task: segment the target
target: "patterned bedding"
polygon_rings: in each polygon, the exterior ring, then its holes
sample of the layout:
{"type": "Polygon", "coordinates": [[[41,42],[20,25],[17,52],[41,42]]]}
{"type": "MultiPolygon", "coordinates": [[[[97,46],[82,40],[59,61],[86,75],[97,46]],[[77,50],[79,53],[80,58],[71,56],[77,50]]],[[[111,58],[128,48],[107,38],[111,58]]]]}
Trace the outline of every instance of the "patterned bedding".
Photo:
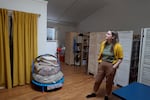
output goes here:
{"type": "Polygon", "coordinates": [[[59,72],[60,71],[60,67],[59,66],[55,66],[46,64],[44,64],[41,62],[37,63],[35,63],[34,72],[34,73],[45,76],[53,75],[59,72]]]}
{"type": "Polygon", "coordinates": [[[48,76],[44,76],[34,73],[33,72],[33,76],[32,74],[34,80],[41,83],[55,83],[63,77],[63,73],[60,71],[56,74],[48,76]]]}
{"type": "Polygon", "coordinates": [[[43,83],[55,83],[59,80],[64,76],[62,72],[61,73],[60,63],[59,65],[57,58],[55,56],[47,55],[43,55],[45,56],[41,56],[37,57],[35,61],[34,62],[32,74],[33,79],[38,82],[43,83]]]}

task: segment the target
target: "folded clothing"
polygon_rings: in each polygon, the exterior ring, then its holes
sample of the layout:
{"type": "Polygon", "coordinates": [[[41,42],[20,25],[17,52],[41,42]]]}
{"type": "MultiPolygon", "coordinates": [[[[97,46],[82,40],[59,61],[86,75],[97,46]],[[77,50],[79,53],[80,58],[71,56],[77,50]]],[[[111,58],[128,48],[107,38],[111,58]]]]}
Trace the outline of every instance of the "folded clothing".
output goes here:
{"type": "Polygon", "coordinates": [[[59,72],[60,70],[60,66],[56,66],[43,64],[39,63],[35,63],[34,66],[34,73],[44,76],[54,75],[55,74],[59,72]]]}
{"type": "Polygon", "coordinates": [[[56,66],[59,66],[57,59],[51,56],[42,56],[36,59],[38,63],[39,62],[40,62],[44,64],[56,66]]]}
{"type": "Polygon", "coordinates": [[[60,70],[58,73],[51,75],[47,76],[43,76],[35,73],[32,74],[33,79],[38,82],[43,83],[55,83],[59,80],[64,76],[62,72],[60,70]]]}

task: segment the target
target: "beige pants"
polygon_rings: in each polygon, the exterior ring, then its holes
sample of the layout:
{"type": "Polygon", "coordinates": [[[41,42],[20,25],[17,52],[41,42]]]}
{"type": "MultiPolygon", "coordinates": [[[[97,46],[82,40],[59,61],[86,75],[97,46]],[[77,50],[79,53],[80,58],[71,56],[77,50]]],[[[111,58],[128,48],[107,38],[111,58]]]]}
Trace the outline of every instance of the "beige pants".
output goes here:
{"type": "Polygon", "coordinates": [[[113,68],[113,64],[108,62],[103,62],[105,61],[101,62],[98,66],[98,73],[97,73],[95,82],[93,90],[95,91],[93,92],[97,92],[104,78],[106,77],[106,94],[109,95],[111,94],[112,90],[113,81],[116,71],[117,70],[113,68]]]}

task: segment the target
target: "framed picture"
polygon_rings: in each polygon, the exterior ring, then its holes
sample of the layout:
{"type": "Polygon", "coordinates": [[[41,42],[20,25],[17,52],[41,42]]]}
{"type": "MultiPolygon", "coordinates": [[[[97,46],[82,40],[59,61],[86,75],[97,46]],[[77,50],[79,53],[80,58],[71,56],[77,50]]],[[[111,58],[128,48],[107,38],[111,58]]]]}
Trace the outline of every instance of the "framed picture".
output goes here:
{"type": "Polygon", "coordinates": [[[56,41],[56,35],[55,28],[47,28],[47,41],[56,41]]]}

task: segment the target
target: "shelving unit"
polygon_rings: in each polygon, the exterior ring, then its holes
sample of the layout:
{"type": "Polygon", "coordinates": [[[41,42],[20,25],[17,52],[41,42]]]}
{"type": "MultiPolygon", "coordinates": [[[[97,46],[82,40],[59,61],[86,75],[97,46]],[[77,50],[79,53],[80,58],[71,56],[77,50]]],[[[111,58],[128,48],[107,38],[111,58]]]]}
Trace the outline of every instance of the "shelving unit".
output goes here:
{"type": "Polygon", "coordinates": [[[131,63],[130,68],[130,72],[129,83],[136,81],[137,81],[138,75],[138,71],[139,57],[140,43],[140,35],[139,34],[135,34],[133,35],[132,50],[131,63]]]}
{"type": "Polygon", "coordinates": [[[80,33],[74,32],[71,32],[67,33],[67,35],[65,45],[66,48],[65,53],[65,63],[70,65],[81,66],[88,66],[88,62],[89,48],[89,33],[80,33]]]}
{"type": "Polygon", "coordinates": [[[88,61],[89,49],[89,33],[87,33],[83,35],[83,39],[82,46],[83,44],[82,49],[82,65],[86,65],[87,66],[88,65],[88,61]]]}
{"type": "Polygon", "coordinates": [[[82,54],[82,43],[76,43],[76,51],[74,51],[74,65],[77,66],[81,66],[81,62],[82,54]]]}
{"type": "Polygon", "coordinates": [[[82,64],[81,65],[85,67],[85,71],[87,74],[88,70],[88,63],[89,49],[89,41],[90,33],[85,33],[84,35],[83,33],[82,44],[82,60],[81,58],[82,64]]]}

